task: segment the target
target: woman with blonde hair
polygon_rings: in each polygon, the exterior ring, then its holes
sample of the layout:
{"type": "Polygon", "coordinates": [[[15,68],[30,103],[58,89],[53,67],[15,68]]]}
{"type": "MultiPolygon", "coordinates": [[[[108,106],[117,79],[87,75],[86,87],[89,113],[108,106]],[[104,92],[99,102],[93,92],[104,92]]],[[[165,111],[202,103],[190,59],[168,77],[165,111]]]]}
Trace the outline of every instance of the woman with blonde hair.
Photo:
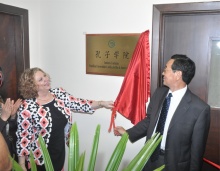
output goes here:
{"type": "Polygon", "coordinates": [[[51,158],[53,166],[55,171],[60,171],[63,169],[65,158],[65,141],[64,136],[66,139],[66,143],[68,143],[69,132],[72,122],[72,118],[71,111],[81,113],[89,113],[91,114],[95,112],[95,110],[103,107],[107,109],[112,109],[114,102],[112,101],[97,101],[78,98],[73,96],[67,92],[62,88],[51,88],[50,80],[50,76],[41,69],[39,68],[33,68],[29,69],[26,69],[22,74],[20,78],[19,89],[21,95],[23,96],[24,100],[18,111],[18,129],[16,134],[18,139],[17,144],[17,151],[19,158],[19,163],[22,167],[24,171],[28,170],[25,165],[25,159],[28,159],[31,150],[33,152],[38,171],[44,171],[45,169],[42,152],[39,146],[38,138],[40,134],[45,142],[51,158]]]}

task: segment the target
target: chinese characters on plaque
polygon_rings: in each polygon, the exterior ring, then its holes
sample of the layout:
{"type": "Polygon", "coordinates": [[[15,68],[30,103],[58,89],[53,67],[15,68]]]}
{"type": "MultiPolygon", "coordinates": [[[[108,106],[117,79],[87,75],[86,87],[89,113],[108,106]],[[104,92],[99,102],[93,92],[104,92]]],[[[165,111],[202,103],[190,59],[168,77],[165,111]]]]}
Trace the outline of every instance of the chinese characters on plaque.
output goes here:
{"type": "Polygon", "coordinates": [[[86,73],[89,74],[110,75],[120,76],[124,76],[125,73],[129,63],[131,59],[136,45],[140,35],[139,33],[134,33],[136,34],[86,34],[86,73]]]}

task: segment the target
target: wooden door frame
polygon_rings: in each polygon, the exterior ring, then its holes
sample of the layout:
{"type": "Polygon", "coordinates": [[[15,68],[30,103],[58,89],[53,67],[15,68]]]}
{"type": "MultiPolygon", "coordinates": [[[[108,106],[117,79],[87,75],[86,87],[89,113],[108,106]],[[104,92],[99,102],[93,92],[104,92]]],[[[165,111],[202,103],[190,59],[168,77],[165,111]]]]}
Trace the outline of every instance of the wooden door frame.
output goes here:
{"type": "Polygon", "coordinates": [[[19,56],[18,65],[22,65],[23,66],[22,68],[24,69],[30,66],[29,59],[29,35],[28,18],[28,10],[26,9],[21,8],[8,5],[0,3],[0,12],[3,13],[13,15],[19,16],[20,17],[22,22],[21,21],[21,26],[23,41],[23,48],[21,52],[21,56],[19,56]]]}
{"type": "MultiPolygon", "coordinates": [[[[19,27],[20,32],[17,32],[17,36],[21,38],[18,39],[23,41],[20,43],[16,43],[22,46],[16,47],[16,52],[15,56],[16,60],[16,77],[19,78],[21,73],[25,70],[25,69],[30,67],[29,54],[29,36],[28,17],[28,11],[29,10],[18,7],[8,5],[0,3],[0,13],[11,15],[18,17],[19,17],[20,21],[17,27],[19,27]]],[[[19,97],[19,95],[18,90],[17,90],[17,94],[14,96],[19,97]]],[[[18,81],[16,87],[17,88],[18,83],[18,81]]],[[[19,40],[15,40],[15,42],[17,41],[19,40]]],[[[0,91],[4,91],[2,90],[0,89],[0,91]]]]}
{"type": "Polygon", "coordinates": [[[163,34],[164,20],[164,16],[166,15],[187,14],[210,13],[220,13],[220,2],[200,2],[196,3],[187,3],[165,4],[161,4],[153,5],[153,9],[152,30],[152,39],[151,60],[151,89],[152,95],[156,88],[162,85],[162,73],[163,67],[166,61],[164,61],[163,50],[164,35],[163,34]]]}
{"type": "MultiPolygon", "coordinates": [[[[220,2],[201,2],[197,3],[189,3],[167,4],[161,4],[153,5],[153,9],[152,34],[152,39],[151,60],[151,96],[158,86],[162,86],[162,73],[163,67],[167,61],[164,60],[165,57],[163,53],[164,51],[164,18],[168,15],[189,14],[199,14],[210,13],[214,14],[216,13],[220,14],[220,2]]],[[[210,128],[210,132],[209,137],[215,136],[213,132],[219,132],[218,128],[210,128]]],[[[216,118],[214,117],[211,119],[211,123],[214,123],[214,127],[216,124],[214,122],[218,115],[218,113],[215,114],[216,118]]],[[[210,146],[207,142],[207,146],[206,147],[208,151],[210,146]]],[[[210,167],[209,165],[205,164],[205,167],[210,167]]],[[[217,169],[212,167],[211,169],[213,170],[217,169]]]]}

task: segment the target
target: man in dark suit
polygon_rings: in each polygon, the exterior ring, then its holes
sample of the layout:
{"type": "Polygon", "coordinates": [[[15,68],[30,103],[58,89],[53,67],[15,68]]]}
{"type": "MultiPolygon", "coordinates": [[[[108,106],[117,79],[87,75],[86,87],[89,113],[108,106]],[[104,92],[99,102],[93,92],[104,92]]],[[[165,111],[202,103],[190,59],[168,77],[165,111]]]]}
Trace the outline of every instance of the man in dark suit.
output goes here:
{"type": "Polygon", "coordinates": [[[162,132],[163,136],[156,159],[155,158],[155,152],[142,170],[147,171],[151,171],[165,164],[165,171],[200,171],[202,167],[203,158],[210,125],[210,106],[203,101],[189,90],[188,86],[195,74],[195,64],[191,59],[184,55],[173,55],[166,65],[162,74],[164,86],[157,89],[151,98],[147,111],[147,117],[131,128],[127,130],[120,126],[116,127],[114,130],[115,135],[121,135],[126,132],[129,134],[129,138],[132,143],[146,136],[148,140],[156,132],[159,121],[162,106],[167,94],[172,93],[170,104],[167,115],[165,119],[165,125],[162,132]]]}

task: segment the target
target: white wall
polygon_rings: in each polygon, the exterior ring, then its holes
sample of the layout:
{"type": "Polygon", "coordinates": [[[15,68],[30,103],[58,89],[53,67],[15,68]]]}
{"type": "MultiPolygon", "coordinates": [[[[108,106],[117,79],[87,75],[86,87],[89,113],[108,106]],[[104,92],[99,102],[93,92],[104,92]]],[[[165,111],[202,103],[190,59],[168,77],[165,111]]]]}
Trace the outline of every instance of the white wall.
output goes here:
{"type": "MultiPolygon", "coordinates": [[[[181,0],[110,0],[57,0],[1,0],[2,3],[28,9],[29,13],[29,31],[30,53],[30,63],[31,67],[39,66],[49,73],[52,79],[52,87],[61,86],[77,97],[99,100],[115,100],[119,92],[123,78],[124,77],[93,75],[87,75],[85,67],[86,62],[85,51],[85,33],[89,34],[98,33],[140,33],[146,30],[152,30],[152,10],[153,4],[191,2],[193,1],[181,0]]],[[[111,111],[100,109],[92,116],[85,114],[73,114],[74,122],[77,122],[79,132],[80,146],[81,152],[86,151],[85,171],[87,167],[90,155],[94,134],[97,124],[101,124],[101,129],[99,147],[96,168],[97,171],[103,171],[106,167],[112,153],[120,138],[116,137],[112,133],[108,133],[108,129],[110,121],[111,111]]],[[[120,171],[135,156],[144,144],[145,138],[133,144],[128,143],[120,168],[120,171]]],[[[118,114],[116,121],[116,125],[120,125],[129,128],[133,125],[129,121],[118,114]]],[[[67,170],[67,164],[64,169],[67,170]]],[[[193,2],[201,2],[194,0],[193,2]]]]}

